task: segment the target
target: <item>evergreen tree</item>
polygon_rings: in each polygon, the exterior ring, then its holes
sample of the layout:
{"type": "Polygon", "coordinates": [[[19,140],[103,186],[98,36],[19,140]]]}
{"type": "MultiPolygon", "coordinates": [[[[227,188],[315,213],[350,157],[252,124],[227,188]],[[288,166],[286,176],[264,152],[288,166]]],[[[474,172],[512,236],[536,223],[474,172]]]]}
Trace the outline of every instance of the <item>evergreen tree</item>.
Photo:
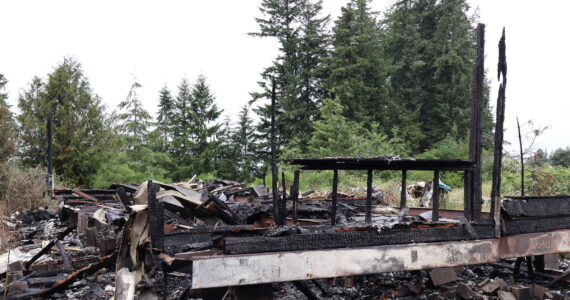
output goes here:
{"type": "Polygon", "coordinates": [[[216,173],[217,177],[227,179],[234,180],[238,180],[238,168],[236,167],[236,163],[239,159],[239,150],[237,146],[234,142],[234,137],[235,131],[231,124],[230,117],[227,115],[222,123],[220,131],[220,142],[219,147],[222,150],[218,152],[217,159],[217,164],[216,173]]]}
{"type": "Polygon", "coordinates": [[[219,143],[217,137],[219,135],[220,127],[216,122],[222,112],[216,105],[214,96],[211,92],[209,87],[206,82],[206,76],[200,75],[197,80],[192,89],[191,95],[192,99],[190,124],[193,143],[193,147],[192,152],[194,156],[193,158],[192,165],[194,172],[203,173],[213,172],[215,169],[215,162],[213,158],[215,158],[219,143]]]}
{"type": "Polygon", "coordinates": [[[0,74],[0,200],[2,200],[8,183],[8,178],[9,178],[7,162],[13,155],[15,151],[15,143],[13,133],[13,126],[12,117],[7,104],[7,94],[3,92],[7,81],[3,74],[0,74]]]}
{"type": "Polygon", "coordinates": [[[138,89],[142,87],[136,80],[132,85],[130,90],[125,100],[121,101],[118,106],[119,112],[118,117],[120,124],[121,133],[125,135],[128,144],[127,147],[131,150],[135,147],[146,144],[149,132],[149,128],[152,123],[152,119],[149,113],[144,108],[138,96],[138,89]]]}
{"type": "Polygon", "coordinates": [[[63,62],[56,67],[52,73],[48,74],[47,83],[44,84],[40,78],[35,77],[27,90],[20,95],[18,106],[21,112],[17,118],[20,128],[21,156],[25,165],[32,166],[44,164],[45,142],[45,124],[49,111],[53,112],[53,164],[56,174],[60,175],[73,184],[81,186],[90,186],[94,176],[105,156],[108,145],[110,134],[104,114],[104,108],[98,96],[94,94],[90,87],[88,79],[84,75],[80,64],[74,58],[64,58],[63,62]]]}
{"type": "MultiPolygon", "coordinates": [[[[383,54],[390,67],[390,97],[396,105],[391,113],[394,117],[393,123],[399,128],[399,134],[408,141],[410,146],[415,152],[424,150],[448,137],[457,140],[463,140],[468,131],[470,117],[472,68],[475,56],[474,46],[475,42],[473,24],[467,14],[468,6],[465,0],[446,0],[442,1],[422,0],[402,0],[396,2],[388,12],[383,23],[386,33],[383,39],[383,54]]],[[[492,126],[490,110],[486,104],[485,115],[485,132],[490,135],[492,126]]]]}
{"type": "MultiPolygon", "coordinates": [[[[264,0],[259,8],[264,18],[256,18],[260,30],[252,35],[262,37],[272,37],[277,39],[280,45],[279,54],[274,63],[262,72],[262,79],[259,83],[262,91],[254,94],[254,100],[271,98],[272,88],[274,83],[277,97],[276,110],[278,146],[285,145],[292,137],[296,137],[302,141],[301,145],[305,148],[311,134],[313,121],[317,119],[322,95],[322,83],[323,78],[322,59],[327,53],[326,46],[328,41],[325,31],[329,16],[320,17],[322,5],[321,1],[301,0],[280,1],[276,0],[264,0]]],[[[261,104],[255,110],[260,118],[258,129],[264,145],[268,146],[271,109],[269,104],[261,104]]],[[[262,151],[268,153],[267,147],[262,151]]]]}
{"type": "Polygon", "coordinates": [[[381,58],[381,32],[374,15],[370,10],[367,0],[351,0],[342,10],[342,14],[336,22],[333,31],[333,48],[331,56],[327,61],[330,74],[327,83],[330,98],[338,99],[339,103],[346,107],[345,116],[352,120],[357,120],[369,125],[378,123],[385,127],[389,126],[388,121],[389,105],[386,93],[386,67],[381,58]]]}
{"type": "Polygon", "coordinates": [[[160,136],[160,148],[164,151],[168,150],[168,145],[171,139],[171,131],[172,121],[175,109],[174,104],[175,106],[174,100],[169,89],[165,86],[159,91],[159,110],[157,120],[157,130],[160,136]]]}
{"type": "Polygon", "coordinates": [[[174,112],[172,116],[172,122],[171,126],[172,134],[172,140],[170,150],[169,150],[174,162],[175,166],[171,171],[171,175],[175,181],[191,178],[196,173],[191,169],[193,145],[191,124],[193,116],[191,110],[192,103],[191,86],[187,79],[184,78],[178,86],[178,92],[174,102],[174,112]]]}
{"type": "Polygon", "coordinates": [[[314,125],[315,130],[309,144],[309,152],[310,156],[328,157],[337,156],[349,156],[354,155],[355,147],[358,143],[359,127],[357,123],[348,119],[344,115],[344,106],[337,101],[330,99],[325,99],[323,107],[321,109],[321,120],[316,121],[314,125]]]}
{"type": "Polygon", "coordinates": [[[252,120],[249,114],[250,108],[246,106],[243,106],[238,116],[238,122],[236,130],[232,135],[233,147],[235,147],[237,151],[237,157],[235,166],[237,170],[237,175],[236,180],[247,182],[251,182],[255,177],[257,169],[256,160],[256,153],[257,153],[255,141],[255,128],[252,120]]]}

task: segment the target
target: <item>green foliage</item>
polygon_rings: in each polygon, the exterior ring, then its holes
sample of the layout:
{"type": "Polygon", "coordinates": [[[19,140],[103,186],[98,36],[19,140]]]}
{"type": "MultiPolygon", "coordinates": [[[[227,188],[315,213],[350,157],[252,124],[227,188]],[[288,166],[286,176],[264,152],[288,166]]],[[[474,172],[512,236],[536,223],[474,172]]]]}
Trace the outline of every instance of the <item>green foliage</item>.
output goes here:
{"type": "Polygon", "coordinates": [[[7,162],[13,155],[15,151],[15,147],[14,132],[12,116],[6,101],[7,97],[7,93],[3,93],[7,81],[4,75],[0,74],[0,198],[1,200],[8,185],[9,173],[7,162]]]}
{"type": "Polygon", "coordinates": [[[367,125],[380,124],[385,128],[389,128],[387,107],[390,105],[387,97],[387,80],[386,67],[381,55],[381,38],[382,32],[377,24],[375,17],[370,11],[367,0],[352,0],[346,6],[342,8],[342,12],[333,29],[334,34],[332,43],[334,48],[331,55],[326,61],[326,65],[330,74],[326,82],[326,86],[331,98],[336,98],[346,109],[343,115],[352,120],[357,120],[367,125]]]}
{"type": "Polygon", "coordinates": [[[191,178],[195,174],[210,173],[215,171],[216,165],[215,159],[218,154],[219,146],[218,136],[220,133],[220,125],[216,122],[222,112],[216,105],[214,96],[206,82],[206,76],[200,75],[193,86],[184,78],[178,87],[178,93],[175,99],[173,113],[171,117],[170,133],[172,140],[169,147],[174,163],[174,169],[170,171],[172,178],[177,181],[191,178]]]}
{"type": "Polygon", "coordinates": [[[95,176],[94,186],[98,188],[105,188],[114,183],[139,183],[146,180],[151,179],[169,182],[166,167],[171,164],[169,154],[161,151],[160,147],[161,137],[155,131],[151,132],[149,129],[152,124],[152,119],[149,113],[143,108],[142,103],[138,97],[137,91],[141,86],[138,82],[134,82],[125,100],[120,103],[118,107],[120,110],[116,118],[117,124],[114,137],[112,150],[109,150],[110,157],[101,166],[95,176]]]}
{"type": "Polygon", "coordinates": [[[167,147],[172,139],[172,132],[173,120],[175,112],[175,103],[170,91],[165,85],[159,92],[159,110],[157,118],[157,130],[160,136],[159,141],[160,151],[167,151],[169,147],[167,147]]]}
{"type": "Polygon", "coordinates": [[[550,163],[554,166],[561,166],[565,167],[570,168],[570,146],[565,149],[559,148],[554,151],[550,158],[550,163]]]}
{"type": "MultiPolygon", "coordinates": [[[[475,56],[473,23],[467,15],[468,6],[465,0],[453,1],[404,0],[395,2],[382,22],[386,32],[383,38],[384,56],[389,68],[390,80],[390,97],[394,105],[390,112],[394,117],[391,126],[397,127],[405,140],[409,141],[409,145],[413,152],[424,151],[435,143],[448,137],[460,139],[469,131],[470,121],[472,68],[475,56]]],[[[487,124],[491,120],[490,108],[486,105],[484,115],[487,124]]],[[[490,136],[492,126],[486,124],[485,131],[490,136]]]]}
{"type": "MultiPolygon", "coordinates": [[[[396,139],[390,139],[386,135],[379,133],[379,130],[374,126],[370,129],[366,129],[361,123],[355,122],[350,120],[344,116],[344,108],[338,101],[330,99],[325,99],[323,107],[321,109],[321,120],[316,121],[314,126],[315,128],[312,139],[309,142],[309,146],[305,156],[319,157],[334,156],[373,156],[406,154],[406,149],[402,140],[396,139]]],[[[301,152],[289,151],[288,155],[301,152]]]]}
{"type": "Polygon", "coordinates": [[[46,82],[37,77],[33,78],[29,87],[20,94],[18,106],[21,112],[17,118],[19,125],[19,136],[22,161],[26,166],[44,165],[45,133],[45,126],[48,112],[53,111],[53,138],[54,148],[53,163],[56,174],[61,175],[72,184],[80,186],[91,186],[93,182],[93,177],[104,159],[110,138],[110,129],[105,118],[104,108],[99,97],[94,94],[90,87],[88,79],[84,75],[80,64],[74,58],[64,58],[63,62],[58,65],[47,77],[46,82]]]}
{"type": "MultiPolygon", "coordinates": [[[[291,139],[295,138],[300,141],[299,146],[305,151],[312,132],[313,123],[318,117],[319,108],[323,93],[322,84],[325,75],[321,60],[327,55],[327,37],[325,33],[329,16],[320,17],[323,1],[303,0],[280,1],[276,0],[263,0],[259,9],[263,17],[256,18],[260,31],[250,34],[254,36],[276,38],[280,45],[279,54],[274,63],[262,72],[262,79],[259,83],[261,91],[253,94],[254,101],[262,99],[270,99],[273,85],[275,85],[276,101],[277,145],[278,149],[287,144],[291,139]]],[[[260,143],[259,152],[267,162],[269,158],[269,149],[271,108],[270,104],[262,103],[255,110],[260,119],[258,130],[260,143]]]]}

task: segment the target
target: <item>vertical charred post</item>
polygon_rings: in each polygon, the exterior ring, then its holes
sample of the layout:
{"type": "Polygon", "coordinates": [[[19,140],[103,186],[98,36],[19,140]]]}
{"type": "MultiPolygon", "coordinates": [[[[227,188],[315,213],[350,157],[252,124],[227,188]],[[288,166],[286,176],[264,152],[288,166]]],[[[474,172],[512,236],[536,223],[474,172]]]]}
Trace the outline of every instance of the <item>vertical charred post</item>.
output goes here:
{"type": "Polygon", "coordinates": [[[494,156],[492,178],[491,201],[490,217],[495,221],[497,226],[500,221],[498,218],[498,210],[500,206],[501,182],[501,171],[503,148],[503,139],[505,110],[505,95],[507,80],[506,44],[505,39],[505,30],[503,27],[502,36],[498,44],[499,52],[499,56],[497,72],[497,77],[500,82],[502,74],[503,82],[500,84],[497,101],[496,116],[496,121],[494,141],[494,156]]]}
{"type": "Polygon", "coordinates": [[[407,176],[407,170],[402,170],[401,183],[400,208],[402,209],[406,207],[407,193],[407,182],[406,184],[407,176]]]}
{"type": "Polygon", "coordinates": [[[273,79],[272,83],[271,102],[271,132],[270,136],[271,166],[272,180],[273,212],[275,219],[276,225],[280,226],[284,225],[279,217],[279,202],[278,179],[278,171],[276,163],[276,89],[275,82],[273,79]]]}
{"type": "Polygon", "coordinates": [[[477,44],[476,45],[476,57],[473,70],[472,85],[472,107],[469,158],[475,164],[474,169],[469,177],[471,186],[470,190],[471,212],[469,219],[479,219],[482,206],[482,142],[483,124],[484,84],[484,58],[485,28],[485,24],[478,24],[476,31],[477,44]]]}
{"type": "Polygon", "coordinates": [[[432,222],[438,222],[439,220],[440,191],[439,187],[440,175],[440,171],[436,169],[435,171],[434,169],[434,177],[432,187],[433,192],[432,195],[432,222]]]}
{"type": "Polygon", "coordinates": [[[287,196],[286,187],[286,180],[284,171],[282,171],[282,188],[283,190],[282,199],[279,205],[279,215],[280,223],[284,225],[285,223],[286,225],[286,218],[287,214],[286,207],[287,196]]]}
{"type": "Polygon", "coordinates": [[[373,170],[368,170],[367,177],[367,186],[366,207],[366,211],[365,220],[366,224],[370,224],[371,222],[371,216],[372,192],[373,172],[373,170]]]}
{"type": "Polygon", "coordinates": [[[47,168],[48,173],[46,177],[46,188],[50,194],[53,190],[53,165],[52,161],[53,151],[52,125],[53,121],[53,115],[51,111],[48,114],[46,121],[46,148],[45,157],[47,168]]]}
{"type": "Polygon", "coordinates": [[[335,225],[336,223],[337,202],[338,198],[338,169],[334,169],[333,174],[332,196],[331,212],[330,216],[331,220],[331,225],[335,225]]]}
{"type": "Polygon", "coordinates": [[[299,192],[300,176],[300,170],[295,170],[294,173],[293,185],[291,189],[291,197],[293,201],[293,221],[295,225],[298,221],[298,211],[297,213],[298,207],[299,192]]]}

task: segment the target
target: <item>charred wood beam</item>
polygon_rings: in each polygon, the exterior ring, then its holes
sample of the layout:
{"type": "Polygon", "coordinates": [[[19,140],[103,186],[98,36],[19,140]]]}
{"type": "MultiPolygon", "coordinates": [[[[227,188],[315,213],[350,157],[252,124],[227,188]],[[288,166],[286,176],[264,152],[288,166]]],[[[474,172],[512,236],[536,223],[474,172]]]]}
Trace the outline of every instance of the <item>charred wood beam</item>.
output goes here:
{"type": "Polygon", "coordinates": [[[282,171],[282,176],[281,174],[282,180],[282,187],[283,191],[282,198],[279,204],[279,214],[278,218],[280,219],[279,222],[281,224],[286,224],[287,211],[286,210],[287,193],[286,190],[286,180],[284,171],[282,171]]]}
{"type": "Polygon", "coordinates": [[[503,218],[508,219],[513,219],[529,217],[545,217],[549,216],[553,217],[562,216],[570,216],[570,197],[537,197],[535,198],[520,200],[519,199],[513,200],[504,200],[502,204],[503,212],[503,218]]]}
{"type": "Polygon", "coordinates": [[[440,191],[439,186],[440,177],[439,170],[435,170],[434,173],[434,177],[432,187],[433,192],[432,195],[432,222],[438,222],[439,220],[440,191]]]}
{"type": "Polygon", "coordinates": [[[321,159],[303,160],[305,159],[289,160],[290,164],[296,165],[300,165],[303,170],[332,170],[336,169],[341,170],[421,170],[433,170],[437,169],[441,170],[452,171],[471,170],[475,168],[475,164],[471,161],[463,160],[439,160],[417,159],[385,160],[380,160],[371,158],[367,159],[363,158],[356,160],[345,158],[343,160],[325,159],[321,159]]]}
{"type": "Polygon", "coordinates": [[[484,89],[484,75],[485,77],[484,60],[485,28],[485,24],[478,24],[476,31],[477,42],[476,47],[476,57],[473,69],[472,84],[472,107],[471,124],[470,141],[469,158],[475,165],[470,182],[471,186],[470,190],[471,212],[471,216],[467,216],[470,220],[479,219],[481,211],[482,203],[482,145],[483,123],[484,89]]]}
{"type": "Polygon", "coordinates": [[[123,187],[120,187],[120,188],[116,190],[116,194],[117,194],[119,199],[122,203],[126,209],[129,209],[129,206],[133,205],[133,198],[128,195],[123,187]]]}
{"type": "Polygon", "coordinates": [[[300,170],[295,170],[294,173],[294,178],[293,185],[291,188],[291,195],[293,202],[293,220],[294,224],[297,224],[298,220],[298,202],[299,198],[300,180],[300,170]]]}
{"type": "Polygon", "coordinates": [[[99,259],[97,263],[89,265],[78,270],[69,275],[64,279],[56,282],[51,288],[40,292],[37,296],[45,297],[57,292],[64,290],[68,286],[76,280],[88,275],[92,274],[103,268],[107,268],[113,266],[117,258],[117,252],[106,256],[99,259]]]}
{"type": "Polygon", "coordinates": [[[149,215],[148,219],[149,225],[149,234],[151,238],[151,244],[153,248],[162,251],[164,247],[164,210],[162,201],[158,200],[156,194],[160,191],[160,186],[151,181],[148,181],[148,209],[149,215]]]}
{"type": "Polygon", "coordinates": [[[60,240],[64,238],[76,228],[75,226],[71,226],[73,227],[68,227],[65,231],[61,232],[58,236],[47,245],[39,252],[35,255],[28,261],[25,264],[25,269],[29,269],[30,266],[38,259],[45,254],[60,240]]]}
{"type": "Polygon", "coordinates": [[[276,221],[276,225],[281,226],[285,225],[279,217],[279,203],[278,180],[278,171],[276,163],[276,157],[277,153],[276,144],[276,84],[274,80],[272,81],[271,102],[271,135],[270,140],[271,162],[272,183],[273,209],[273,213],[275,217],[276,221]]]}
{"type": "Polygon", "coordinates": [[[332,193],[331,216],[330,214],[331,224],[331,225],[335,225],[336,223],[337,204],[338,192],[338,171],[336,168],[333,172],[332,193]]]}
{"type": "Polygon", "coordinates": [[[402,209],[406,207],[407,195],[407,185],[406,181],[407,177],[407,170],[402,170],[401,183],[401,187],[400,204],[400,208],[402,209]]]}
{"type": "MultiPolygon", "coordinates": [[[[462,226],[456,226],[452,227],[437,227],[417,229],[391,229],[383,231],[380,233],[374,230],[370,231],[361,231],[345,232],[300,234],[281,237],[226,238],[224,239],[223,248],[225,254],[238,254],[272,252],[326,249],[360,247],[415,243],[449,241],[468,240],[473,239],[468,231],[462,226]]],[[[474,225],[472,226],[477,233],[477,239],[489,239],[494,237],[494,227],[490,225],[474,225]]]]}
{"type": "Polygon", "coordinates": [[[522,219],[510,220],[504,219],[502,229],[502,235],[515,235],[529,233],[541,232],[545,232],[552,231],[560,229],[570,229],[570,216],[566,216],[564,217],[554,217],[532,218],[526,218],[522,219]]]}
{"type": "Polygon", "coordinates": [[[312,291],[310,287],[307,283],[306,281],[293,281],[292,283],[294,284],[296,288],[304,294],[308,300],[320,300],[320,299],[315,292],[312,291]]]}
{"type": "Polygon", "coordinates": [[[64,247],[59,240],[57,242],[56,240],[56,245],[58,248],[62,257],[65,269],[72,270],[73,270],[73,266],[72,265],[71,260],[67,252],[64,247]]]}
{"type": "Polygon", "coordinates": [[[500,207],[501,181],[501,172],[503,149],[503,137],[505,113],[505,95],[507,80],[506,45],[505,38],[505,29],[503,28],[502,36],[499,42],[499,58],[497,72],[498,81],[503,76],[503,81],[499,87],[496,112],[496,120],[494,146],[494,156],[492,176],[491,203],[490,215],[498,225],[499,222],[498,211],[500,207]]]}
{"type": "Polygon", "coordinates": [[[368,170],[367,177],[367,186],[366,207],[365,223],[369,224],[371,223],[372,197],[372,190],[373,174],[373,170],[368,170]]]}

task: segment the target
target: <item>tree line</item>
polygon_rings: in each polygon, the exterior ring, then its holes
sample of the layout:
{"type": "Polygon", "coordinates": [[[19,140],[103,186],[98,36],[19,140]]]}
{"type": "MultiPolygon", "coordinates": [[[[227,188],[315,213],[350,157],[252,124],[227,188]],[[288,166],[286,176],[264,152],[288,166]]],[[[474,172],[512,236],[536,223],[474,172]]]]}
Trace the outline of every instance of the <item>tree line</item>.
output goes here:
{"type": "MultiPolygon", "coordinates": [[[[471,82],[475,40],[474,29],[477,16],[469,16],[466,0],[398,0],[383,14],[371,10],[369,0],[349,0],[335,21],[322,13],[322,0],[262,0],[257,18],[258,30],[249,34],[254,38],[269,38],[278,40],[279,52],[272,64],[261,70],[258,89],[252,92],[250,102],[241,109],[238,115],[221,119],[222,112],[203,74],[192,81],[183,78],[173,91],[167,85],[157,93],[157,119],[144,109],[138,92],[142,85],[135,80],[118,107],[109,112],[92,88],[79,62],[67,56],[46,77],[34,77],[18,96],[19,114],[13,115],[5,103],[6,94],[1,94],[0,121],[2,125],[0,154],[4,161],[15,154],[20,166],[45,165],[46,120],[52,115],[54,148],[53,161],[55,172],[70,184],[88,187],[101,187],[113,182],[141,182],[150,178],[167,181],[188,180],[194,175],[226,178],[249,182],[265,173],[268,167],[271,106],[269,99],[275,94],[277,148],[279,157],[375,155],[433,155],[433,149],[446,148],[449,144],[464,145],[467,138],[471,105],[471,82]]],[[[492,137],[492,120],[488,102],[485,108],[485,135],[492,137]]],[[[7,79],[0,76],[0,92],[7,79]]]]}

